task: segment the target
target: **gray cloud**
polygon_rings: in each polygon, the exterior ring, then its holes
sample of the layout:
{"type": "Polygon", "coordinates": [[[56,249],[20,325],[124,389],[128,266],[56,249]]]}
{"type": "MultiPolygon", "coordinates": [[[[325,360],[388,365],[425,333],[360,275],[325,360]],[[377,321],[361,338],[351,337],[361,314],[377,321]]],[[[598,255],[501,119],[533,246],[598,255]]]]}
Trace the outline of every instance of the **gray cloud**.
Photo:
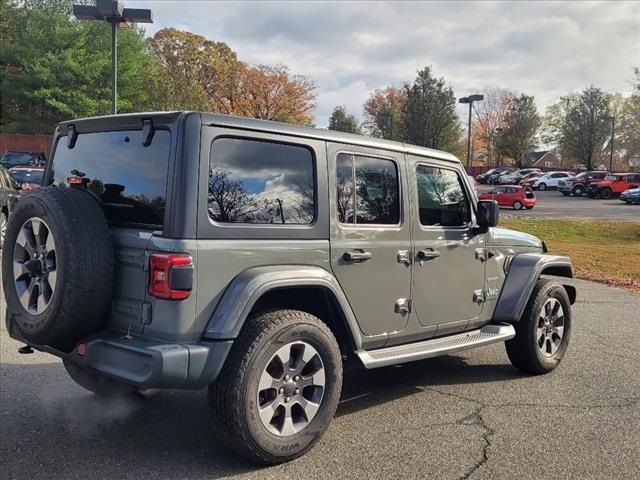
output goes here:
{"type": "Polygon", "coordinates": [[[374,89],[414,79],[416,70],[432,64],[437,75],[446,77],[459,96],[489,85],[501,86],[535,96],[540,110],[557,100],[560,95],[595,85],[609,91],[630,91],[631,66],[640,65],[640,3],[632,2],[405,2],[374,3],[370,2],[269,2],[218,3],[201,1],[151,2],[131,1],[128,6],[149,5],[154,11],[156,22],[147,32],[151,34],[162,27],[174,26],[227,42],[242,59],[251,63],[287,64],[294,73],[306,75],[318,83],[319,93],[316,123],[325,127],[334,105],[345,104],[354,114],[361,115],[363,102],[374,89]]]}

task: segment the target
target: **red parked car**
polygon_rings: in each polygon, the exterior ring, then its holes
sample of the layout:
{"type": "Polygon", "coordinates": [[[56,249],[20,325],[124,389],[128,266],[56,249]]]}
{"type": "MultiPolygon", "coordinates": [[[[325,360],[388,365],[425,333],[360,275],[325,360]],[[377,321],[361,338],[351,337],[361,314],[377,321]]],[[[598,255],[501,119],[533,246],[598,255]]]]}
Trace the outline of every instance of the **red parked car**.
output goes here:
{"type": "Polygon", "coordinates": [[[535,206],[536,202],[535,194],[530,188],[526,187],[512,185],[508,185],[495,188],[488,192],[482,193],[479,198],[481,200],[496,200],[500,207],[511,207],[518,210],[523,209],[521,208],[531,209],[535,206]]]}

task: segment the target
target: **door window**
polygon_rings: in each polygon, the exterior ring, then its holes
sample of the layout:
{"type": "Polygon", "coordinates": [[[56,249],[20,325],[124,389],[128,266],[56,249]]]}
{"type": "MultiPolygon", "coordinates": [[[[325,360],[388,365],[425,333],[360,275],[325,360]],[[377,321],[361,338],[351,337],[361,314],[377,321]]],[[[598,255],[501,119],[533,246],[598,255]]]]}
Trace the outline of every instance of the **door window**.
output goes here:
{"type": "Polygon", "coordinates": [[[385,159],[341,153],[337,157],[337,206],[338,218],[341,223],[352,224],[375,224],[396,225],[400,223],[399,185],[397,167],[394,161],[385,159]]]}
{"type": "Polygon", "coordinates": [[[429,166],[419,165],[416,170],[420,223],[425,226],[466,226],[470,221],[470,204],[464,189],[460,176],[453,170],[429,166]]]}

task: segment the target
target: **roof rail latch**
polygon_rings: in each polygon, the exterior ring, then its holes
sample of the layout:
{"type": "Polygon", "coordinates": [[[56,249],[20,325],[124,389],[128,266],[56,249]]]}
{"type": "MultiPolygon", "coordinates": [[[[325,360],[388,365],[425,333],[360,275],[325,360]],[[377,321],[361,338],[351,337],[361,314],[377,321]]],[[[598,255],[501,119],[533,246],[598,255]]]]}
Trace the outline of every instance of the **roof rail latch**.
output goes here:
{"type": "Polygon", "coordinates": [[[143,122],[142,134],[143,136],[143,146],[148,147],[152,142],[155,131],[153,124],[151,119],[144,119],[143,122]]]}

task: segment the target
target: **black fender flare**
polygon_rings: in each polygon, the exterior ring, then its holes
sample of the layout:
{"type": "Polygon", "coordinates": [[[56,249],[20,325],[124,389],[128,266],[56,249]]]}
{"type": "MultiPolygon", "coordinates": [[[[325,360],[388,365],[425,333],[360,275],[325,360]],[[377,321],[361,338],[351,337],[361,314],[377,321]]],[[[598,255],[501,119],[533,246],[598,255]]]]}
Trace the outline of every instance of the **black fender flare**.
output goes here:
{"type": "Polygon", "coordinates": [[[263,295],[272,290],[289,287],[314,286],[326,289],[333,297],[343,314],[346,322],[345,328],[350,334],[357,350],[362,349],[362,334],[350,305],[336,278],[329,271],[317,266],[287,265],[253,267],[243,271],[234,278],[225,291],[216,308],[203,334],[203,338],[209,340],[225,340],[237,338],[241,329],[255,304],[263,295]]]}
{"type": "MultiPolygon", "coordinates": [[[[522,315],[536,283],[542,274],[551,275],[568,278],[573,278],[572,263],[570,257],[550,255],[539,253],[525,253],[515,255],[510,262],[504,284],[496,305],[493,316],[493,321],[512,322],[519,321],[522,315]]],[[[576,288],[571,285],[563,284],[572,304],[576,302],[576,288]]]]}

